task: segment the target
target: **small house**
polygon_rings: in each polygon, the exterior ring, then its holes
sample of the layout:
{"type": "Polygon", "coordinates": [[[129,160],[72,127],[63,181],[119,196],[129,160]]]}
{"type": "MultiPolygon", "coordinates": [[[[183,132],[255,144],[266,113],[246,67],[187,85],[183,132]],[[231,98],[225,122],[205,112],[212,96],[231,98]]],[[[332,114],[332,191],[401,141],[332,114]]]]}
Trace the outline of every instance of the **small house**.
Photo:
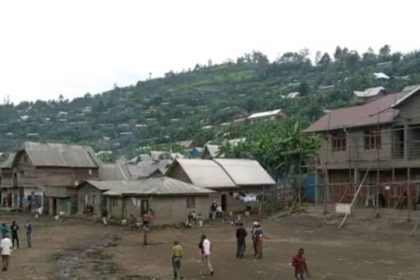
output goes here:
{"type": "Polygon", "coordinates": [[[107,200],[108,211],[111,218],[117,219],[124,219],[132,215],[136,217],[140,217],[148,211],[152,211],[154,218],[154,225],[162,225],[183,223],[187,218],[189,213],[193,211],[201,214],[203,218],[207,218],[209,214],[211,202],[211,195],[213,191],[190,184],[182,181],[167,177],[160,177],[158,178],[150,178],[143,180],[124,182],[113,182],[113,188],[103,193],[107,200]]]}
{"type": "Polygon", "coordinates": [[[11,165],[6,168],[2,168],[2,173],[6,174],[2,180],[1,184],[1,188],[11,189],[14,192],[18,193],[16,201],[13,202],[13,207],[29,210],[40,208],[47,210],[49,214],[54,215],[61,213],[69,215],[76,212],[77,208],[77,192],[76,188],[81,180],[98,179],[98,169],[101,163],[95,154],[92,148],[86,146],[48,143],[25,142],[17,151],[12,160],[11,165]]]}
{"type": "Polygon", "coordinates": [[[205,188],[218,192],[213,197],[215,201],[220,205],[224,211],[239,210],[244,209],[246,205],[238,200],[236,194],[253,194],[260,195],[270,188],[275,185],[275,181],[271,177],[261,166],[257,161],[244,159],[215,159],[211,160],[201,159],[181,159],[175,161],[166,174],[167,176],[205,188]]]}

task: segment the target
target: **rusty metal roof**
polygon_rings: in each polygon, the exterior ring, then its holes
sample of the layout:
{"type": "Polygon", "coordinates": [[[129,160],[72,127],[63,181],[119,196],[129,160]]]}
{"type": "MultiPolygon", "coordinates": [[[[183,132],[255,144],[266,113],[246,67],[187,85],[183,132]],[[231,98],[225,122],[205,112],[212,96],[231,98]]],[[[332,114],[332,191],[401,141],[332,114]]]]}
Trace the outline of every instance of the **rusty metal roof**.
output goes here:
{"type": "Polygon", "coordinates": [[[322,117],[306,129],[305,132],[318,132],[337,129],[368,126],[378,124],[392,123],[394,120],[396,116],[397,118],[399,111],[391,107],[398,102],[398,100],[402,99],[409,93],[405,92],[400,93],[389,94],[362,105],[358,106],[348,107],[333,110],[322,117]]]}

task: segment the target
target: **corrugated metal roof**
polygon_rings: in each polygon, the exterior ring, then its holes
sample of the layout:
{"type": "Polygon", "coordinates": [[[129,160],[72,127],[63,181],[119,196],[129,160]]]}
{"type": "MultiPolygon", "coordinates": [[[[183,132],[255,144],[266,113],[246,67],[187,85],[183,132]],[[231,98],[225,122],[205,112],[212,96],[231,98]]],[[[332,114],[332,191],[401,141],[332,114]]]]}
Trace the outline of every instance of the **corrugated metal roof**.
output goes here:
{"type": "Polygon", "coordinates": [[[98,168],[101,164],[100,160],[96,157],[92,148],[87,146],[73,145],[64,144],[48,143],[25,142],[20,150],[21,151],[26,151],[31,161],[34,166],[43,166],[66,167],[93,168],[98,168]]]}
{"type": "Polygon", "coordinates": [[[85,182],[80,185],[83,185],[87,183],[102,191],[119,191],[125,189],[129,187],[138,185],[138,181],[117,180],[103,181],[93,180],[89,180],[85,182]]]}
{"type": "Polygon", "coordinates": [[[420,92],[420,85],[416,85],[408,87],[407,87],[403,89],[403,92],[406,92],[407,94],[392,105],[392,107],[397,107],[399,106],[407,100],[419,92],[420,92]]]}
{"type": "Polygon", "coordinates": [[[210,144],[206,144],[204,149],[204,153],[205,153],[207,149],[207,151],[211,158],[214,158],[220,156],[220,149],[219,145],[210,144]]]}
{"type": "Polygon", "coordinates": [[[134,186],[127,189],[123,191],[123,195],[205,195],[213,193],[213,191],[187,183],[182,181],[167,177],[159,177],[157,178],[149,178],[144,180],[140,180],[140,187],[134,186]]]}
{"type": "Polygon", "coordinates": [[[130,176],[129,172],[124,168],[123,164],[117,161],[117,163],[113,164],[105,164],[100,167],[98,172],[100,180],[126,180],[131,177],[130,176]]]}
{"type": "Polygon", "coordinates": [[[11,168],[14,160],[15,154],[16,153],[13,153],[9,155],[5,161],[4,161],[0,164],[0,168],[7,169],[11,168]]]}
{"type": "Polygon", "coordinates": [[[353,127],[359,127],[377,124],[383,124],[392,122],[397,115],[399,111],[391,107],[392,105],[402,98],[407,95],[406,91],[401,93],[389,94],[362,105],[358,106],[341,108],[339,109],[333,110],[322,117],[305,130],[307,132],[316,132],[353,127]]]}
{"type": "Polygon", "coordinates": [[[127,164],[126,166],[128,169],[133,179],[147,178],[159,170],[159,166],[158,165],[155,161],[151,160],[145,160],[147,161],[142,161],[136,164],[137,165],[127,164]]]}
{"type": "Polygon", "coordinates": [[[260,112],[252,114],[247,118],[249,119],[254,119],[267,117],[279,115],[282,115],[281,110],[282,109],[277,109],[275,110],[268,111],[262,112],[260,112]]]}
{"type": "Polygon", "coordinates": [[[376,96],[382,92],[383,91],[385,91],[385,88],[383,87],[375,87],[371,88],[368,88],[363,91],[354,91],[354,94],[358,97],[362,97],[364,98],[376,96]]]}
{"type": "Polygon", "coordinates": [[[275,181],[273,179],[261,165],[256,160],[240,159],[214,159],[227,173],[236,185],[242,186],[251,185],[275,185],[275,181]]]}
{"type": "Polygon", "coordinates": [[[200,159],[178,159],[177,162],[182,168],[186,173],[189,178],[193,184],[200,187],[215,188],[227,188],[236,187],[235,183],[231,179],[226,173],[221,166],[212,160],[200,159]]]}
{"type": "Polygon", "coordinates": [[[86,182],[104,192],[104,195],[113,196],[147,195],[207,195],[213,193],[213,191],[187,183],[182,181],[167,177],[161,177],[157,178],[150,178],[141,180],[133,181],[88,181],[86,182]]]}

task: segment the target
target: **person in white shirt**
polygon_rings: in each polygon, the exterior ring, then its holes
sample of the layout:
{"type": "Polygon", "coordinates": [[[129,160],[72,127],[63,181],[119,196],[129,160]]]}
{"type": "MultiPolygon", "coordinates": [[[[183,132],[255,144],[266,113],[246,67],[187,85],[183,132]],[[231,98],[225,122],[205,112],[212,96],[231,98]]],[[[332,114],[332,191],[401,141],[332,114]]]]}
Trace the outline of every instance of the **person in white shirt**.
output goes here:
{"type": "Polygon", "coordinates": [[[204,234],[203,236],[202,234],[201,240],[199,244],[200,252],[202,258],[202,262],[203,264],[207,264],[211,276],[215,275],[214,274],[214,271],[211,262],[211,257],[210,259],[212,247],[211,243],[204,234]]]}
{"type": "Polygon", "coordinates": [[[2,257],[3,271],[7,271],[9,265],[9,261],[11,252],[11,248],[13,247],[11,240],[7,236],[4,236],[0,243],[1,253],[2,257]]]}

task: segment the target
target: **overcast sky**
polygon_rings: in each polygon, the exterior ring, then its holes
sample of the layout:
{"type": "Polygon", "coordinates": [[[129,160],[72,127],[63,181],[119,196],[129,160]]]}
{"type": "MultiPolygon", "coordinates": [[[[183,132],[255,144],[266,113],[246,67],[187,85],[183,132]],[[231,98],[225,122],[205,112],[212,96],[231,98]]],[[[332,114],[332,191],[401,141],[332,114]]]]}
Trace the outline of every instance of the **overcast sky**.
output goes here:
{"type": "Polygon", "coordinates": [[[197,63],[205,64],[211,58],[214,64],[235,58],[254,49],[262,51],[272,60],[287,51],[309,48],[313,54],[318,50],[332,52],[338,44],[363,53],[370,45],[376,52],[383,44],[390,44],[393,51],[408,51],[420,48],[418,14],[420,2],[407,0],[272,0],[239,1],[231,0],[166,0],[138,1],[75,0],[61,1],[31,0],[23,1],[0,1],[0,104],[8,94],[12,101],[57,99],[60,94],[69,99],[89,92],[93,94],[111,89],[115,83],[121,86],[133,84],[148,77],[150,71],[153,77],[161,76],[169,70],[179,71],[193,66],[197,63]]]}

